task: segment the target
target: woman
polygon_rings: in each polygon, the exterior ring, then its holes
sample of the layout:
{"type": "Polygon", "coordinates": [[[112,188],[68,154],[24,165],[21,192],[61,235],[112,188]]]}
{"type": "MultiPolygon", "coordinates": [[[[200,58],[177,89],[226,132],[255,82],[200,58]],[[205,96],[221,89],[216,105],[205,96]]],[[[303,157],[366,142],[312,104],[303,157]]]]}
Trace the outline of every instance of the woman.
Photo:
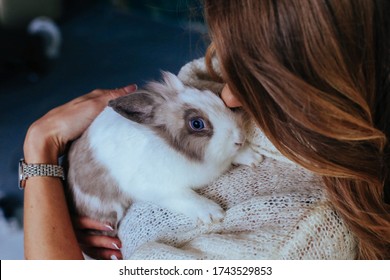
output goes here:
{"type": "MultiPolygon", "coordinates": [[[[205,0],[205,13],[220,66],[223,80],[226,84],[221,95],[227,106],[234,107],[241,106],[248,111],[264,133],[280,152],[288,158],[321,177],[330,203],[354,236],[357,246],[355,258],[364,259],[390,259],[389,152],[389,105],[390,25],[387,16],[390,10],[388,1],[349,0],[339,1],[273,1],[205,0]]],[[[42,220],[28,216],[30,207],[36,207],[34,199],[59,195],[60,209],[65,209],[60,182],[55,179],[33,178],[26,187],[26,256],[37,257],[31,237],[37,234],[46,240],[49,248],[38,258],[62,257],[48,254],[56,248],[63,248],[64,240],[72,236],[70,248],[63,252],[62,258],[81,257],[80,249],[70,228],[70,216],[51,217],[59,211],[52,212],[52,205],[47,205],[51,215],[42,216],[42,220]],[[47,188],[47,194],[30,191],[30,185],[44,185],[57,184],[58,189],[47,188]],[[53,230],[62,232],[62,236],[53,240],[53,230]]],[[[69,141],[80,135],[87,125],[88,121],[79,127],[73,126],[71,115],[67,121],[60,121],[62,113],[68,115],[68,111],[80,112],[71,104],[67,104],[43,118],[31,127],[27,135],[25,145],[25,157],[28,162],[55,162],[69,141]],[[67,130],[60,129],[64,122],[67,130]]],[[[103,102],[84,102],[85,106],[93,110],[90,120],[102,109],[106,97],[102,95],[95,99],[103,102]]],[[[86,243],[97,245],[95,241],[90,240],[86,243]]],[[[110,244],[118,240],[108,240],[110,244]]]]}
{"type": "Polygon", "coordinates": [[[389,67],[389,23],[386,13],[390,12],[388,1],[360,1],[244,1],[206,1],[206,15],[213,39],[222,67],[223,75],[233,94],[253,116],[264,132],[279,150],[291,159],[312,171],[322,175],[329,195],[334,206],[347,223],[358,240],[358,258],[390,258],[390,220],[389,205],[384,202],[384,188],[389,189],[389,147],[387,141],[390,135],[389,118],[389,67]]]}

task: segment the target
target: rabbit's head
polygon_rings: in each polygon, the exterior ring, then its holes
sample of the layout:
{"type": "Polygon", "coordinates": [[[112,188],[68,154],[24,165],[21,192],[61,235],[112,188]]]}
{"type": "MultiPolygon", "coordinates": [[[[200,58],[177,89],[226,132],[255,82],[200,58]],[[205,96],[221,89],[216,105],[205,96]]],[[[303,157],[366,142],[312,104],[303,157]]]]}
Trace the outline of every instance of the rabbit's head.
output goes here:
{"type": "Polygon", "coordinates": [[[216,94],[206,90],[202,91],[184,85],[175,75],[168,72],[163,72],[163,82],[150,82],[142,89],[136,92],[110,101],[108,105],[125,118],[148,127],[161,137],[166,144],[192,161],[221,163],[233,158],[245,141],[243,130],[243,113],[231,111],[216,94]]]}

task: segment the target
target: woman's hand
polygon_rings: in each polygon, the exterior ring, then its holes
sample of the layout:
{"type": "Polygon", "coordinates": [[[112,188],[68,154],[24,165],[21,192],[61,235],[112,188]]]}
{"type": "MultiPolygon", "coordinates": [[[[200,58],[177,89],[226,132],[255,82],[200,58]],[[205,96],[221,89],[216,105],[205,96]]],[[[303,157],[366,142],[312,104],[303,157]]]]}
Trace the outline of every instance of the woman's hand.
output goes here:
{"type": "Polygon", "coordinates": [[[121,241],[116,237],[112,237],[104,234],[111,234],[114,230],[110,225],[98,222],[87,217],[74,217],[73,224],[76,234],[77,239],[83,252],[93,259],[121,259],[123,258],[120,250],[121,246],[121,241]]]}
{"type": "Polygon", "coordinates": [[[112,90],[95,90],[90,93],[75,99],[63,105],[52,110],[31,125],[27,133],[24,145],[24,155],[27,163],[56,163],[59,156],[63,155],[69,142],[74,140],[82,134],[96,117],[107,105],[108,101],[118,97],[132,92],[136,90],[136,85],[131,85],[120,89],[112,90]]]}

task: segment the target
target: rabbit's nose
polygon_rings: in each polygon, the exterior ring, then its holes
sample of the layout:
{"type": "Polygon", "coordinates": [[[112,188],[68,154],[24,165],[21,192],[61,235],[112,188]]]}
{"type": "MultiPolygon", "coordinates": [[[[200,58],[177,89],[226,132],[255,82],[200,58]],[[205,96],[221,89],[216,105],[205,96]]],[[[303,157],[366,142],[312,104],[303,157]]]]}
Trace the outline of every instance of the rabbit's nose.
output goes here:
{"type": "Polygon", "coordinates": [[[237,138],[235,142],[235,145],[240,146],[240,147],[243,146],[246,140],[246,135],[244,133],[240,132],[237,136],[237,138]]]}
{"type": "Polygon", "coordinates": [[[232,129],[230,132],[230,135],[234,141],[235,146],[239,148],[243,146],[246,140],[245,134],[238,128],[235,130],[232,129]]]}
{"type": "Polygon", "coordinates": [[[236,142],[235,145],[239,147],[243,146],[243,142],[236,142]]]}

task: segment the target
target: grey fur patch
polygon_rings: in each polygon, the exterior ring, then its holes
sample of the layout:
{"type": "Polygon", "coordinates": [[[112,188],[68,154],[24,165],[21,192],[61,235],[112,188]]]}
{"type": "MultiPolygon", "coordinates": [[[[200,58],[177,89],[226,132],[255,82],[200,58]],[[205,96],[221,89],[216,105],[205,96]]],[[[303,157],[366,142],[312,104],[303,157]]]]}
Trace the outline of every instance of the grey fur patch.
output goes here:
{"type": "Polygon", "coordinates": [[[191,160],[199,162],[204,161],[205,151],[208,143],[213,135],[213,126],[206,116],[202,111],[190,107],[185,109],[183,115],[177,117],[178,119],[183,121],[175,123],[176,126],[174,131],[166,125],[153,126],[154,131],[168,144],[174,149],[191,160]],[[201,131],[194,131],[189,124],[190,120],[197,117],[202,118],[205,123],[205,129],[201,131]]]}
{"type": "MultiPolygon", "coordinates": [[[[78,186],[78,190],[83,193],[98,199],[106,206],[117,204],[121,205],[123,211],[129,207],[131,200],[126,198],[121,192],[118,185],[108,172],[108,170],[94,158],[93,153],[89,145],[88,137],[88,133],[85,133],[81,138],[74,142],[68,156],[69,156],[69,169],[68,180],[72,181],[74,187],[78,186]]],[[[69,191],[71,202],[74,211],[81,216],[87,216],[94,219],[110,223],[113,227],[117,226],[118,215],[116,211],[104,211],[107,209],[113,209],[113,207],[101,207],[101,209],[94,209],[89,205],[85,204],[75,196],[73,191],[70,189],[69,191]]]]}
{"type": "Polygon", "coordinates": [[[203,112],[197,109],[191,108],[188,106],[189,108],[185,110],[183,116],[185,121],[185,125],[189,134],[192,135],[199,137],[206,137],[211,138],[213,134],[213,127],[211,123],[203,112]],[[205,123],[205,129],[200,131],[194,131],[189,124],[190,121],[196,118],[202,118],[205,123]]]}
{"type": "Polygon", "coordinates": [[[112,107],[115,111],[124,117],[135,122],[145,124],[150,124],[153,119],[154,109],[156,105],[158,97],[157,95],[154,95],[146,91],[138,91],[138,92],[123,96],[110,101],[109,102],[108,106],[112,107]]]}

